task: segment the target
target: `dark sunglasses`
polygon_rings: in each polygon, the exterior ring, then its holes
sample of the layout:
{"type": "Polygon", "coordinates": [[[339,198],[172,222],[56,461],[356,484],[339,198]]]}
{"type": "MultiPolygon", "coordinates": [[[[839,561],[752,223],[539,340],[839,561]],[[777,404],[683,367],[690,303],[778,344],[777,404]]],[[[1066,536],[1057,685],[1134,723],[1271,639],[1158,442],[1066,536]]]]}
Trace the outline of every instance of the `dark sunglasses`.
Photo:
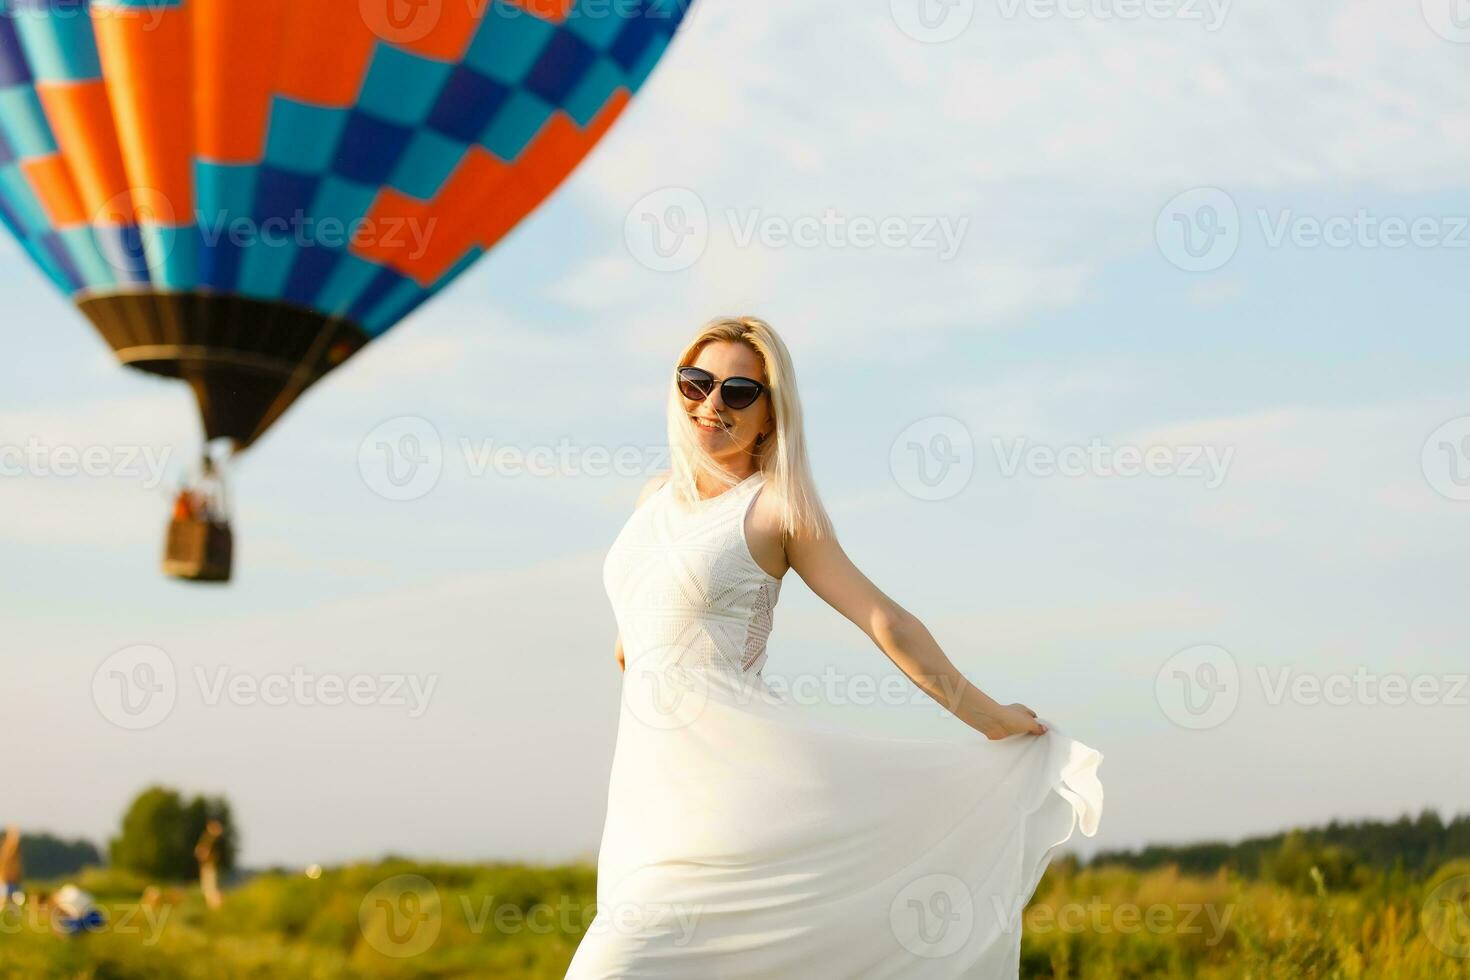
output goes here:
{"type": "MultiPolygon", "coordinates": [[[[749,378],[736,376],[724,379],[719,385],[723,402],[731,409],[744,409],[754,403],[766,389],[764,384],[749,378]]],[[[695,402],[704,401],[713,391],[718,380],[707,371],[696,367],[686,366],[679,368],[677,374],[680,392],[685,398],[695,402]]]]}

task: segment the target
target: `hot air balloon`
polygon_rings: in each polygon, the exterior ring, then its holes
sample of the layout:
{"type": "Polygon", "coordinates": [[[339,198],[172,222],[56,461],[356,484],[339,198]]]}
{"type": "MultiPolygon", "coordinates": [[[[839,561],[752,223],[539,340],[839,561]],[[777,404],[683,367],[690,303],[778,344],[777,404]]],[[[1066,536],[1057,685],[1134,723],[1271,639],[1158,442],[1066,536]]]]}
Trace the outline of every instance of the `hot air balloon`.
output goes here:
{"type": "MultiPolygon", "coordinates": [[[[605,134],[659,61],[692,0],[6,0],[0,3],[0,218],[41,270],[67,294],[128,367],[189,383],[197,399],[205,438],[238,453],[259,439],[303,392],[414,310],[486,253],[552,192],[605,134]]],[[[228,579],[228,528],[192,517],[174,521],[165,570],[179,578],[228,579]]]]}

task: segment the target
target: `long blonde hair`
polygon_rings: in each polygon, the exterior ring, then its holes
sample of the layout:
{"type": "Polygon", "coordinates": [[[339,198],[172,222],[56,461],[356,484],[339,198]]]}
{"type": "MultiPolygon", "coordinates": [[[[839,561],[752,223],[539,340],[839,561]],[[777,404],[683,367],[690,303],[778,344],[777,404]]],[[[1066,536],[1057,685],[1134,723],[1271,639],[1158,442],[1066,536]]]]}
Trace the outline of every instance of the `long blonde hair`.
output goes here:
{"type": "Polygon", "coordinates": [[[834,527],[816,492],[809,463],[794,367],[786,346],[769,324],[756,317],[718,317],[704,326],[682,352],[670,373],[667,425],[671,459],[670,485],[676,497],[687,504],[699,500],[695,475],[702,473],[711,482],[733,488],[740,481],[722,469],[694,438],[687,417],[686,403],[677,385],[677,367],[692,363],[703,347],[712,342],[733,342],[747,344],[763,361],[774,432],[753,450],[767,490],[778,497],[783,535],[788,538],[800,532],[815,538],[835,537],[834,527]]]}

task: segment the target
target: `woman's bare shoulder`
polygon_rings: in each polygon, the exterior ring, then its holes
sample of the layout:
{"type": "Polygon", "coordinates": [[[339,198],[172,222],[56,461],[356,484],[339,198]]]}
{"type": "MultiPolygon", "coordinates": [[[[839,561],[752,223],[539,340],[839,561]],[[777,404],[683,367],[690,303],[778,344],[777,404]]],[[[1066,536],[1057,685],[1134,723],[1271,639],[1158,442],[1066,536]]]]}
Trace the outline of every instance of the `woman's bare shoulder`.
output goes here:
{"type": "Polygon", "coordinates": [[[670,475],[666,473],[657,475],[650,479],[644,486],[635,504],[635,510],[640,506],[667,481],[670,475]]]}

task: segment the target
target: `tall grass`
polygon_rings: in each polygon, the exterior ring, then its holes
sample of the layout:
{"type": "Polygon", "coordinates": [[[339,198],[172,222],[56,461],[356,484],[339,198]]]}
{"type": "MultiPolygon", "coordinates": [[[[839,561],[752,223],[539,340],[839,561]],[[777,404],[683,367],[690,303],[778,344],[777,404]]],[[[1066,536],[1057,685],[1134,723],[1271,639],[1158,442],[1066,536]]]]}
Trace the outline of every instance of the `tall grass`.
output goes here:
{"type": "MultiPolygon", "coordinates": [[[[97,933],[71,938],[53,935],[43,914],[8,915],[0,932],[0,978],[66,977],[99,980],[239,980],[243,978],[561,978],[594,909],[595,879],[592,867],[534,868],[515,865],[449,865],[390,861],[325,870],[316,878],[297,873],[264,873],[229,890],[223,909],[208,913],[196,889],[169,885],[145,894],[148,883],[128,875],[91,869],[78,879],[109,913],[109,925],[97,933]]],[[[1025,912],[1021,976],[1053,980],[1470,980],[1470,861],[1452,861],[1426,882],[1384,873],[1347,887],[1330,887],[1330,874],[1312,865],[1302,881],[1246,880],[1233,871],[1185,875],[1172,865],[1143,871],[1114,865],[1080,869],[1071,861],[1057,861],[1025,912]]]]}

